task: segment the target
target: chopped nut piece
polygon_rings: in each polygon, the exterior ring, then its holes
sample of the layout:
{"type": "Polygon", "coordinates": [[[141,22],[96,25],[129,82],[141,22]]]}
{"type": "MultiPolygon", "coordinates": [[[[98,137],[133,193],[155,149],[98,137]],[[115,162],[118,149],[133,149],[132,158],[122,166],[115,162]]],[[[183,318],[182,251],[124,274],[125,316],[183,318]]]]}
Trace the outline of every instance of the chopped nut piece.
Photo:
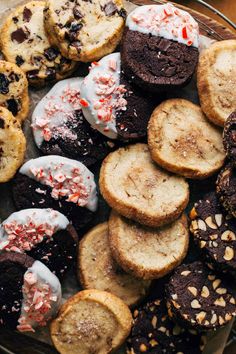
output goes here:
{"type": "Polygon", "coordinates": [[[212,234],[214,235],[210,235],[210,239],[212,240],[216,240],[218,237],[218,235],[216,234],[212,234]]]}
{"type": "Polygon", "coordinates": [[[190,274],[192,272],[190,271],[184,271],[180,273],[182,274],[180,275],[186,276],[190,274]]]}
{"type": "Polygon", "coordinates": [[[216,214],[215,217],[216,225],[217,223],[218,227],[220,227],[222,223],[222,214],[216,214]]]}
{"type": "Polygon", "coordinates": [[[225,254],[224,254],[223,258],[228,261],[232,260],[234,257],[234,251],[231,247],[227,246],[225,250],[225,254]]]}
{"type": "Polygon", "coordinates": [[[217,277],[214,275],[208,275],[208,279],[211,281],[215,279],[217,277]]]}
{"type": "Polygon", "coordinates": [[[165,333],[167,329],[164,327],[162,326],[158,328],[158,330],[164,333],[165,333]]]}
{"type": "Polygon", "coordinates": [[[226,322],[225,321],[223,317],[221,316],[219,316],[219,324],[222,325],[226,322]]]}
{"type": "Polygon", "coordinates": [[[205,231],[207,230],[205,222],[203,220],[199,219],[198,222],[198,226],[200,230],[205,231]]]}
{"type": "Polygon", "coordinates": [[[156,329],[157,321],[157,317],[155,316],[154,315],[151,322],[154,329],[155,327],[156,329]]]}
{"type": "Polygon", "coordinates": [[[134,318],[136,318],[138,316],[139,312],[137,309],[136,309],[133,314],[134,318]]]}
{"type": "Polygon", "coordinates": [[[195,296],[197,296],[197,289],[194,287],[188,287],[189,292],[193,294],[195,296]]]}
{"type": "Polygon", "coordinates": [[[217,315],[214,313],[212,316],[210,323],[211,321],[211,324],[215,324],[217,320],[217,315]]]}
{"type": "Polygon", "coordinates": [[[200,308],[201,308],[201,305],[197,299],[194,299],[191,303],[191,307],[195,309],[200,308]]]}
{"type": "Polygon", "coordinates": [[[226,303],[223,297],[221,297],[217,299],[214,301],[214,304],[217,306],[225,307],[226,305],[226,303]]]}
{"type": "Polygon", "coordinates": [[[232,319],[232,315],[228,313],[225,315],[225,320],[228,321],[230,321],[232,319]]]}
{"type": "Polygon", "coordinates": [[[147,351],[147,346],[145,344],[141,344],[140,347],[140,351],[143,352],[147,351]]]}
{"type": "Polygon", "coordinates": [[[200,241],[200,248],[204,248],[206,244],[206,241],[200,241]]]}
{"type": "Polygon", "coordinates": [[[201,295],[202,297],[207,298],[210,294],[209,289],[205,286],[203,286],[201,291],[201,295]]]}
{"type": "Polygon", "coordinates": [[[177,300],[178,297],[177,294],[172,294],[171,296],[173,300],[177,300]]]}
{"type": "Polygon", "coordinates": [[[198,229],[198,224],[196,220],[193,220],[191,223],[190,228],[190,230],[193,234],[194,232],[194,231],[198,229]]]}
{"type": "Polygon", "coordinates": [[[213,224],[212,217],[210,216],[206,218],[205,223],[212,229],[217,229],[218,228],[216,224],[214,222],[213,224]]]}
{"type": "Polygon", "coordinates": [[[157,344],[158,346],[158,342],[156,340],[152,339],[153,340],[149,340],[151,341],[149,342],[152,347],[156,346],[157,344]]]}
{"type": "Polygon", "coordinates": [[[193,207],[192,210],[191,210],[189,215],[191,219],[195,219],[197,217],[197,213],[195,207],[193,207]]]}
{"type": "Polygon", "coordinates": [[[226,230],[221,236],[221,240],[226,241],[230,241],[228,242],[235,240],[236,240],[236,236],[235,235],[232,231],[228,230],[226,230]]]}
{"type": "Polygon", "coordinates": [[[235,305],[236,303],[235,298],[231,297],[230,302],[231,303],[235,305]]]}
{"type": "Polygon", "coordinates": [[[222,295],[227,293],[227,289],[225,288],[218,288],[216,289],[216,293],[217,293],[221,295],[222,295]]]}
{"type": "Polygon", "coordinates": [[[220,279],[215,279],[217,280],[214,280],[212,285],[214,290],[220,285],[221,281],[220,279]]]}
{"type": "Polygon", "coordinates": [[[196,318],[197,322],[201,324],[203,320],[204,320],[206,316],[206,312],[202,311],[200,313],[196,315],[196,318]]]}

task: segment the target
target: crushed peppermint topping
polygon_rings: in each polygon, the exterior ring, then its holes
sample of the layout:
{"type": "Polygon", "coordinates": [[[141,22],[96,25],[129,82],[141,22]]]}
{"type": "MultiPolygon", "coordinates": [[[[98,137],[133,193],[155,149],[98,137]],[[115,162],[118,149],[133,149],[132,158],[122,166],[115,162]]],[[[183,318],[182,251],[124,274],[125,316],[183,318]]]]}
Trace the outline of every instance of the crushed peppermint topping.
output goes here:
{"type": "Polygon", "coordinates": [[[24,307],[23,305],[24,314],[20,316],[18,320],[19,324],[17,327],[18,330],[22,332],[29,332],[27,331],[35,332],[32,326],[32,322],[34,322],[39,326],[45,326],[47,321],[46,320],[50,319],[46,315],[51,311],[52,303],[58,300],[57,296],[52,294],[51,288],[48,284],[39,282],[35,273],[28,271],[24,276],[24,283],[22,288],[24,300],[24,307]]]}
{"type": "Polygon", "coordinates": [[[137,30],[138,27],[140,30],[171,39],[182,42],[189,46],[193,45],[198,46],[199,28],[197,23],[190,14],[185,11],[179,9],[170,3],[163,5],[153,5],[140,7],[133,11],[128,17],[127,23],[130,29],[137,30]],[[131,25],[133,21],[134,25],[131,25]]]}
{"type": "Polygon", "coordinates": [[[46,237],[50,239],[55,232],[56,226],[53,226],[47,223],[41,224],[36,224],[31,217],[28,217],[26,223],[22,224],[14,220],[8,223],[3,223],[2,226],[4,230],[8,236],[7,241],[1,246],[0,244],[0,249],[22,253],[20,252],[30,251],[34,246],[43,241],[44,238],[46,237]]]}
{"type": "Polygon", "coordinates": [[[63,163],[59,163],[52,167],[48,167],[46,172],[43,167],[39,168],[34,167],[30,169],[31,173],[35,176],[37,180],[46,185],[52,187],[51,196],[56,200],[62,197],[67,197],[66,201],[74,203],[81,207],[85,206],[88,202],[92,187],[86,184],[83,178],[83,172],[78,168],[71,168],[68,173],[62,172],[63,163]]]}
{"type": "Polygon", "coordinates": [[[115,112],[118,111],[123,110],[123,111],[127,109],[127,100],[123,97],[127,90],[124,85],[117,85],[116,76],[115,78],[114,72],[116,69],[117,64],[115,60],[109,61],[109,68],[111,72],[108,71],[104,73],[98,73],[93,79],[96,85],[96,90],[95,92],[99,99],[93,102],[93,107],[97,112],[97,119],[103,123],[105,123],[115,120],[115,112]]]}
{"type": "Polygon", "coordinates": [[[41,135],[45,141],[49,141],[53,138],[56,139],[60,138],[66,140],[64,139],[77,140],[77,134],[71,130],[76,128],[78,123],[77,118],[76,111],[81,109],[80,100],[80,91],[76,89],[73,89],[68,86],[63,92],[60,98],[62,104],[54,102],[55,98],[54,95],[48,98],[52,101],[48,101],[44,108],[45,115],[36,117],[32,127],[35,130],[40,130],[41,135]],[[63,103],[69,104],[69,108],[65,108],[65,106],[63,103]]]}

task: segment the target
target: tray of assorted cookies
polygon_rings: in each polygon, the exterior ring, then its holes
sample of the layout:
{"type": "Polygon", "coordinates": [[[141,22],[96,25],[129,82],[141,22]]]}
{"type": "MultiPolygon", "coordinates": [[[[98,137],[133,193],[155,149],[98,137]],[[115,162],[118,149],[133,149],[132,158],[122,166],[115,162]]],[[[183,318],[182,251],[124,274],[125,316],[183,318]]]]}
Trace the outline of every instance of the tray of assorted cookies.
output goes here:
{"type": "Polygon", "coordinates": [[[0,4],[0,49],[0,261],[0,352],[17,354],[52,353],[71,354],[160,354],[223,354],[236,314],[236,190],[236,33],[209,17],[171,2],[142,0],[131,2],[119,0],[53,0],[37,1],[3,0],[0,4]]]}

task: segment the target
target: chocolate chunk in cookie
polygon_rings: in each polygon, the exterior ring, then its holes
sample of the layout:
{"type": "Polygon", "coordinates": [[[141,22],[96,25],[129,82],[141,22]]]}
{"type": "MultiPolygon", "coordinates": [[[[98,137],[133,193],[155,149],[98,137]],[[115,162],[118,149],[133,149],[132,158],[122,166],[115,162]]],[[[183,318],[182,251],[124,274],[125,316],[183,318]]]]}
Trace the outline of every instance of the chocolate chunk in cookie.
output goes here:
{"type": "Polygon", "coordinates": [[[210,263],[218,270],[230,271],[232,274],[236,275],[236,225],[233,219],[228,218],[227,214],[220,204],[220,203],[214,191],[206,196],[203,200],[199,200],[194,206],[190,213],[191,223],[190,229],[198,246],[199,246],[203,254],[210,263]]]}
{"type": "Polygon", "coordinates": [[[195,331],[189,331],[176,324],[169,318],[165,301],[162,299],[157,299],[153,302],[149,303],[133,312],[134,322],[131,333],[127,342],[128,349],[127,354],[141,354],[145,353],[150,354],[161,354],[165,353],[172,354],[180,353],[185,354],[201,354],[204,347],[205,336],[199,334],[195,331]]]}
{"type": "Polygon", "coordinates": [[[191,327],[201,330],[208,330],[222,326],[229,322],[236,314],[235,295],[228,283],[217,275],[200,261],[196,261],[196,262],[179,266],[171,277],[166,289],[167,291],[168,309],[169,315],[181,324],[187,327],[191,327]]]}
{"type": "Polygon", "coordinates": [[[216,183],[216,191],[219,199],[221,203],[227,212],[235,217],[236,217],[236,170],[232,163],[228,163],[221,171],[218,176],[216,183]]]}

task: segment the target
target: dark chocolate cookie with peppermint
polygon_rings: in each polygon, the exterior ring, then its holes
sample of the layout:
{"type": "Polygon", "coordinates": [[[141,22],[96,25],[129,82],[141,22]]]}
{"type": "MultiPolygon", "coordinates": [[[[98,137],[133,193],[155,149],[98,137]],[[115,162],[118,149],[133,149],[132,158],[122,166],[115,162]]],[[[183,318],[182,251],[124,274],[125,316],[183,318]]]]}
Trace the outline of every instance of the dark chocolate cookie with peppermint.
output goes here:
{"type": "Polygon", "coordinates": [[[185,11],[181,10],[170,4],[162,5],[150,5],[138,7],[128,15],[124,32],[121,44],[121,57],[122,67],[125,73],[132,81],[143,89],[155,92],[184,86],[190,81],[193,75],[198,61],[199,53],[199,31],[198,24],[190,14],[185,11]]]}
{"type": "Polygon", "coordinates": [[[58,49],[51,46],[46,35],[44,27],[43,12],[45,5],[45,1],[31,1],[24,5],[17,7],[7,18],[3,25],[0,41],[2,51],[6,60],[16,64],[24,71],[31,85],[37,86],[41,86],[49,82],[60,80],[70,75],[76,67],[76,63],[62,56],[58,49]]]}
{"type": "Polygon", "coordinates": [[[117,46],[121,38],[125,22],[126,12],[124,8],[123,0],[101,0],[81,1],[47,0],[44,13],[45,28],[47,32],[50,42],[57,47],[58,47],[64,56],[76,61],[87,62],[91,62],[99,59],[108,54],[113,52],[117,46]]]}
{"type": "Polygon", "coordinates": [[[94,176],[90,170],[84,165],[78,161],[55,155],[50,155],[30,160],[23,165],[15,179],[13,185],[13,197],[17,210],[32,208],[51,208],[60,212],[70,220],[77,231],[83,229],[94,217],[97,207],[98,201],[96,185],[94,181],[94,176]]]}
{"type": "Polygon", "coordinates": [[[104,135],[112,139],[116,139],[126,141],[139,140],[143,138],[147,135],[147,126],[152,112],[155,107],[157,100],[148,95],[144,94],[137,87],[133,86],[121,70],[120,53],[113,53],[106,56],[96,63],[93,63],[89,73],[85,78],[81,85],[81,104],[84,116],[91,125],[94,128],[104,135]]]}
{"type": "Polygon", "coordinates": [[[2,60],[0,60],[0,106],[6,107],[20,123],[24,121],[27,117],[29,109],[28,82],[25,73],[16,65],[12,63],[2,60]]]}
{"type": "Polygon", "coordinates": [[[207,195],[204,199],[200,200],[196,203],[190,213],[191,223],[190,229],[197,244],[208,261],[219,271],[229,271],[234,275],[236,275],[236,225],[234,219],[229,217],[221,205],[217,197],[215,191],[207,195]]]}
{"type": "Polygon", "coordinates": [[[134,320],[132,330],[127,342],[127,348],[128,346],[127,354],[141,354],[145,353],[150,354],[174,354],[178,353],[187,354],[191,353],[194,354],[199,354],[203,351],[205,343],[205,336],[197,333],[197,331],[189,331],[174,323],[169,317],[165,301],[162,299],[158,299],[153,302],[147,304],[140,308],[135,310],[133,314],[134,320]]]}
{"type": "Polygon", "coordinates": [[[48,268],[60,278],[62,278],[75,262],[77,250],[78,237],[75,230],[66,217],[57,211],[50,209],[25,209],[10,215],[0,226],[0,250],[11,251],[27,254],[36,260],[38,260],[45,264],[48,268]]]}
{"type": "Polygon", "coordinates": [[[45,265],[40,262],[35,260],[27,255],[13,252],[6,252],[2,251],[0,255],[0,325],[12,329],[17,329],[23,332],[34,332],[38,326],[45,326],[48,321],[55,316],[59,308],[61,301],[61,286],[58,279],[45,265]]]}
{"type": "Polygon", "coordinates": [[[178,267],[170,279],[166,287],[168,312],[171,317],[184,326],[188,328],[193,328],[201,330],[211,330],[227,324],[236,314],[236,309],[235,294],[227,282],[221,278],[201,262],[197,261],[190,264],[184,264],[178,267]]]}
{"type": "Polygon", "coordinates": [[[77,77],[58,82],[37,105],[32,115],[32,124],[34,139],[37,146],[45,155],[59,155],[78,160],[87,166],[91,165],[104,158],[115,146],[114,142],[105,137],[96,130],[92,128],[84,117],[81,109],[80,100],[80,86],[83,78],[77,77]]]}
{"type": "Polygon", "coordinates": [[[219,199],[222,205],[228,213],[235,217],[236,217],[236,169],[232,163],[228,163],[220,172],[217,179],[216,184],[216,192],[219,199]]]}
{"type": "Polygon", "coordinates": [[[228,158],[234,162],[235,164],[236,160],[236,111],[232,112],[224,124],[223,138],[223,142],[224,148],[228,158]]]}

